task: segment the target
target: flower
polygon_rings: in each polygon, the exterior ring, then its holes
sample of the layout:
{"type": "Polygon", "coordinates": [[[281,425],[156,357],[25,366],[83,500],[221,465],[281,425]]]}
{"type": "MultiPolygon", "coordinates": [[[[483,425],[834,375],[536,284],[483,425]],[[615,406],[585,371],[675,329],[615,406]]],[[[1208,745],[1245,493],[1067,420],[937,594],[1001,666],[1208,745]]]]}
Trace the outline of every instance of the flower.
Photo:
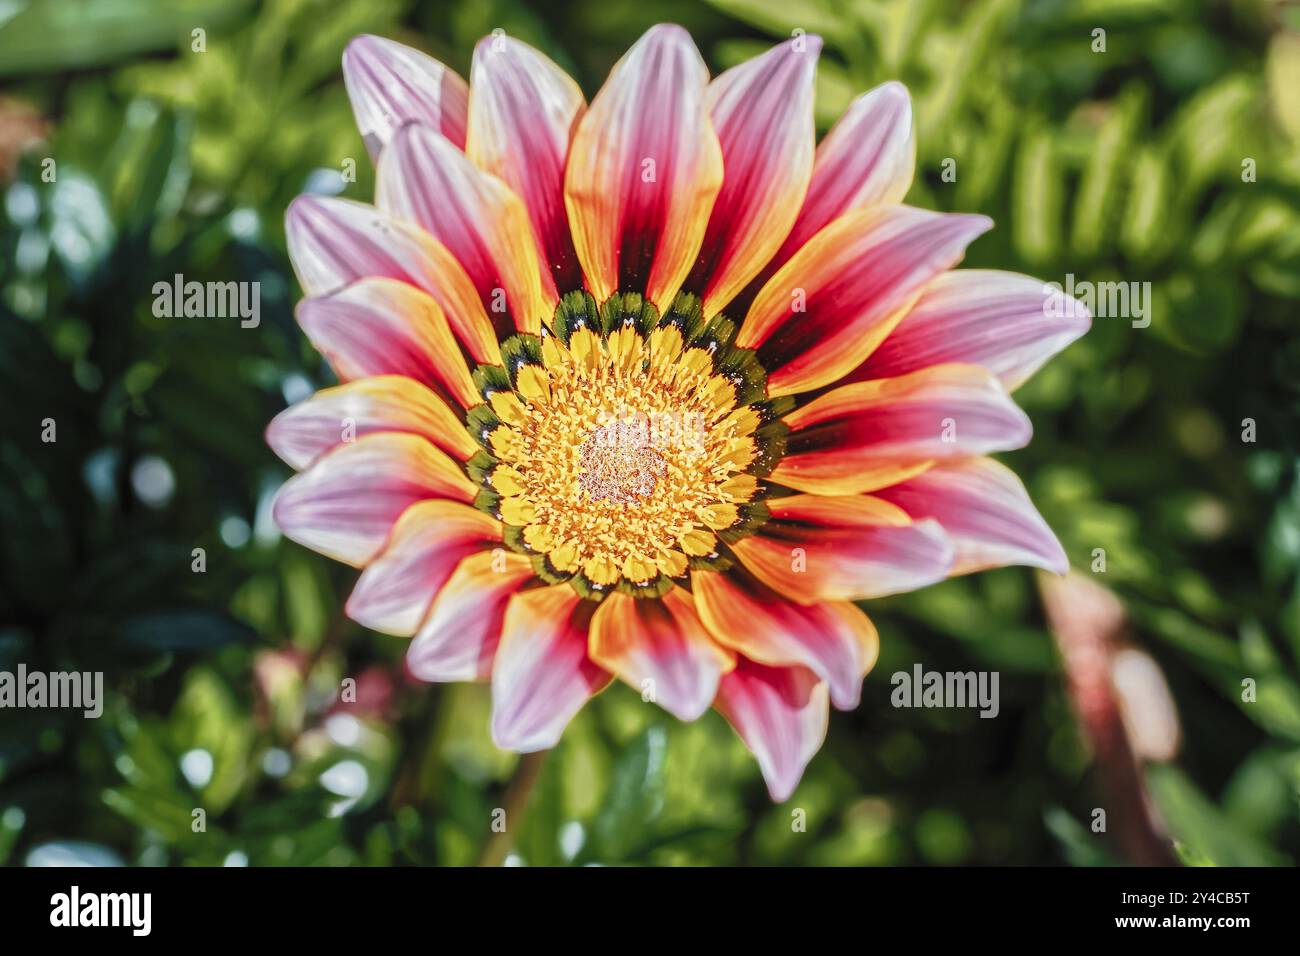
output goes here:
{"type": "Polygon", "coordinates": [[[410,671],[426,681],[491,680],[495,743],[521,753],[552,747],[585,700],[618,677],[684,721],[717,707],[756,756],[773,800],[787,799],[826,735],[829,705],[853,709],[878,651],[875,627],[854,602],[922,587],[951,575],[1018,562],[1064,572],[1066,556],[1013,473],[986,455],[1026,445],[1031,425],[1007,394],[1090,324],[1083,306],[1029,277],[989,271],[948,271],[990,220],[901,206],[914,172],[914,138],[907,90],[891,82],[863,94],[817,146],[811,106],[819,38],[800,35],[713,79],[684,29],[660,24],[629,49],[589,107],[575,83],[537,50],[497,33],[476,46],[469,85],[441,63],[390,40],[359,36],[344,53],[344,75],[361,133],[377,165],[376,204],[302,196],[287,211],[289,254],[306,295],[296,317],[342,381],[275,417],[267,441],[298,473],[278,493],[273,514],[288,538],[362,570],[346,612],[368,628],[411,637],[410,671]]]}

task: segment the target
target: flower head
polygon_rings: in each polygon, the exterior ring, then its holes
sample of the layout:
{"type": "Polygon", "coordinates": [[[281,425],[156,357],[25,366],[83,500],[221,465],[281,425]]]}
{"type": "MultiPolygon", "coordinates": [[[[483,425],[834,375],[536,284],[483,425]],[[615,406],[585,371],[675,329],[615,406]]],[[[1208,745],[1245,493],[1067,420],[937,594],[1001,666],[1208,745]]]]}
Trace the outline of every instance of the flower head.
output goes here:
{"type": "Polygon", "coordinates": [[[825,737],[829,705],[852,709],[878,649],[875,628],[855,602],[924,586],[952,575],[1016,562],[1064,571],[1065,555],[1012,472],[985,456],[1026,444],[1031,426],[1007,393],[1089,326],[1085,310],[1028,276],[950,269],[991,222],[982,216],[933,213],[899,204],[911,182],[915,146],[907,90],[890,82],[863,95],[817,146],[811,99],[820,39],[801,35],[713,79],[685,30],[655,26],[621,59],[589,107],[574,83],[536,49],[497,34],[476,47],[469,86],[441,63],[391,41],[361,36],[344,53],[344,75],[364,141],[378,165],[376,205],[304,195],[287,212],[290,257],[306,294],[297,318],[343,382],[280,414],[267,431],[271,447],[298,471],[277,496],[274,516],[288,537],[362,570],[346,610],[366,627],[411,637],[409,669],[426,681],[491,680],[495,742],[522,752],[550,747],[590,696],[617,676],[685,721],[715,705],[755,753],[774,799],[786,799],[825,737]]]}

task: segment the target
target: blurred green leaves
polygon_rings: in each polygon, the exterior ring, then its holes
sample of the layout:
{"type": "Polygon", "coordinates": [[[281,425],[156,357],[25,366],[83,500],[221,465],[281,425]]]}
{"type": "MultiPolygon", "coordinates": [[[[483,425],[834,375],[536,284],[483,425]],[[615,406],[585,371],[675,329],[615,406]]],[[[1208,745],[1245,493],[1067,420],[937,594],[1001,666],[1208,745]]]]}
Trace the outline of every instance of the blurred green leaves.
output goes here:
{"type": "Polygon", "coordinates": [[[217,29],[237,20],[251,8],[255,0],[153,0],[147,4],[131,0],[10,0],[0,12],[0,76],[45,73],[109,65],[140,54],[173,49],[183,41],[189,43],[193,28],[217,29]]]}

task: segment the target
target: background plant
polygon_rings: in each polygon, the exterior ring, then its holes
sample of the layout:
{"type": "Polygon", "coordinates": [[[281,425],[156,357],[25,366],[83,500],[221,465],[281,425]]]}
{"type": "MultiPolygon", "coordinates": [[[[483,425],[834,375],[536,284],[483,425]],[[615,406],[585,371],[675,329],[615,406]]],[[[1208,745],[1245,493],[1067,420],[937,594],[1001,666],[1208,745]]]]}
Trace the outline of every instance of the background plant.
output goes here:
{"type": "MultiPolygon", "coordinates": [[[[19,0],[0,11],[0,182],[5,183],[0,245],[0,668],[102,669],[113,695],[98,722],[55,711],[0,712],[0,858],[16,864],[55,852],[144,863],[470,863],[494,852],[487,823],[506,802],[518,759],[490,746],[484,687],[419,685],[402,676],[404,642],[363,631],[340,612],[350,572],[277,537],[267,500],[286,474],[260,438],[274,412],[330,380],[291,318],[298,292],[283,249],[282,210],[303,189],[370,198],[374,182],[343,91],[338,56],[353,33],[376,32],[425,48],[466,74],[474,41],[498,26],[545,49],[593,93],[616,57],[652,21],[683,22],[717,71],[800,29],[824,35],[817,118],[824,131],[855,94],[888,78],[907,82],[917,106],[919,153],[913,204],[994,215],[999,227],[975,244],[965,264],[1027,271],[1048,279],[1152,281],[1156,299],[1149,329],[1106,318],[1019,393],[1037,428],[1033,446],[1009,458],[1084,574],[1100,547],[1139,644],[1161,664],[1183,722],[1178,759],[1148,767],[1149,785],[1184,860],[1195,863],[1290,864],[1300,850],[1300,478],[1295,430],[1300,341],[1294,333],[1300,286],[1300,19],[1288,4],[1134,0],[873,0],[508,2],[99,0],[93,5],[19,0]],[[151,287],[174,276],[261,282],[262,323],[154,317],[151,287]],[[58,442],[40,442],[43,419],[57,421],[58,442]],[[1258,700],[1242,702],[1241,678],[1257,680],[1258,700]],[[343,679],[356,680],[356,704],[338,699],[343,679]],[[1241,441],[1244,418],[1256,420],[1257,442],[1241,441]],[[1242,160],[1254,159],[1258,181],[1242,182],[1242,160]],[[1106,53],[1092,52],[1095,28],[1106,29],[1106,53]],[[207,831],[193,832],[193,809],[205,809],[207,831]]],[[[828,743],[788,805],[772,807],[744,749],[716,713],[682,726],[618,684],[593,701],[541,767],[514,851],[527,863],[1096,863],[1114,859],[1112,846],[1088,831],[1093,777],[1030,571],[1008,568],[871,605],[883,648],[858,712],[834,715],[828,743]],[[919,660],[932,670],[1000,670],[1002,715],[892,709],[888,675],[919,660]],[[791,808],[807,811],[807,833],[791,830],[791,808]]]]}

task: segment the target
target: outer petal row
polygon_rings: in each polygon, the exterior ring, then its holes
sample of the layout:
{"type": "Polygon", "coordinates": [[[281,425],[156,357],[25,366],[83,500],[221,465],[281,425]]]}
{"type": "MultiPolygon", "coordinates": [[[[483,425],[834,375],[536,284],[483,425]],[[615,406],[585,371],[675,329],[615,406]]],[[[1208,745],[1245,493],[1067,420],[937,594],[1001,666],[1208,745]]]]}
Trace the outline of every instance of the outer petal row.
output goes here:
{"type": "Polygon", "coordinates": [[[491,678],[493,706],[492,735],[498,747],[519,752],[530,752],[555,746],[570,720],[589,698],[609,683],[609,675],[588,657],[588,628],[592,603],[581,599],[566,583],[518,593],[508,603],[491,678]]]}
{"type": "Polygon", "coordinates": [[[591,624],[590,651],[592,659],[604,667],[684,721],[695,720],[708,709],[716,694],[720,676],[735,665],[735,656],[718,645],[698,617],[693,599],[681,588],[675,588],[659,600],[643,600],[617,593],[610,594],[596,611],[591,624]]]}
{"type": "MultiPolygon", "coordinates": [[[[607,685],[606,666],[644,692],[643,680],[653,680],[656,701],[684,720],[696,719],[711,702],[735,727],[757,758],[774,800],[786,800],[824,739],[828,716],[828,684],[812,670],[796,663],[771,666],[726,650],[704,626],[692,596],[677,588],[661,601],[644,601],[618,594],[610,595],[595,612],[566,585],[518,590],[532,575],[530,562],[518,555],[483,551],[464,558],[440,591],[408,653],[408,663],[415,676],[436,681],[492,678],[493,736],[499,747],[524,752],[555,746],[568,723],[589,697],[607,685]]],[[[850,605],[836,606],[816,620],[767,591],[756,598],[770,604],[765,619],[795,612],[799,619],[784,639],[768,627],[754,645],[758,653],[779,657],[810,657],[820,669],[850,655],[843,684],[846,707],[857,697],[856,685],[875,658],[875,633],[863,614],[850,605]],[[830,623],[837,634],[811,653],[799,641],[818,647],[817,627],[830,623]],[[850,633],[857,636],[836,649],[834,640],[850,633]]]]}
{"type": "Polygon", "coordinates": [[[737,317],[747,310],[764,283],[820,230],[843,215],[873,206],[900,203],[911,185],[915,160],[915,139],[910,98],[906,86],[890,81],[859,96],[817,147],[811,181],[795,221],[775,254],[730,308],[737,317]]]}
{"type": "Polygon", "coordinates": [[[723,73],[709,85],[706,98],[721,146],[725,173],[687,288],[701,292],[706,319],[722,309],[760,270],[776,251],[798,215],[812,172],[815,135],[813,120],[813,80],[822,38],[803,35],[776,46],[764,54],[723,73]]]}
{"type": "Polygon", "coordinates": [[[411,505],[428,498],[445,498],[469,503],[477,492],[458,464],[419,435],[389,432],[367,435],[351,443],[344,444],[322,457],[309,469],[291,478],[278,492],[273,505],[273,518],[287,537],[328,557],[360,568],[378,555],[398,517],[411,505]]]}
{"type": "Polygon", "coordinates": [[[772,474],[772,480],[805,491],[831,495],[855,494],[893,485],[924,470],[935,460],[957,459],[1023,447],[1030,440],[1032,425],[994,376],[975,365],[941,365],[896,378],[855,383],[832,390],[786,416],[790,430],[786,453],[772,474]]]}
{"type": "Polygon", "coordinates": [[[473,282],[449,250],[418,227],[391,219],[371,206],[346,199],[300,196],[292,202],[286,215],[287,241],[290,257],[302,288],[312,297],[335,292],[355,281],[372,277],[394,278],[427,292],[441,308],[457,337],[474,361],[500,364],[500,352],[495,332],[473,282]]]}
{"type": "Polygon", "coordinates": [[[517,330],[534,334],[540,330],[542,318],[552,312],[557,298],[543,292],[537,250],[527,212],[521,200],[500,180],[476,167],[458,148],[426,126],[410,123],[397,131],[379,159],[375,205],[388,215],[416,224],[449,250],[471,280],[487,313],[491,317],[499,339],[517,330]]]}
{"type": "Polygon", "coordinates": [[[346,606],[347,615],[367,628],[394,635],[410,636],[415,633],[431,603],[464,557],[500,544],[503,525],[483,512],[456,501],[434,499],[420,502],[406,509],[395,524],[383,550],[362,572],[346,606]]]}
{"type": "Polygon", "coordinates": [[[395,41],[363,34],[351,40],[343,55],[344,80],[365,145],[373,158],[398,128],[405,122],[418,121],[430,125],[459,148],[465,145],[469,91],[463,79],[436,59],[395,41]]]}
{"type": "Polygon", "coordinates": [[[737,731],[757,760],[773,800],[782,802],[792,794],[806,767],[825,739],[829,714],[827,686],[812,671],[802,667],[768,667],[741,657],[735,669],[722,680],[716,706],[737,731]]]}
{"type": "Polygon", "coordinates": [[[1047,523],[1040,517],[1018,477],[1009,469],[989,458],[975,458],[936,465],[910,480],[876,492],[877,496],[898,506],[914,519],[934,519],[940,523],[953,542],[955,559],[951,574],[960,574],[1009,565],[1030,565],[1063,574],[1069,569],[1066,555],[1047,523]]]}
{"type": "Polygon", "coordinates": [[[844,216],[822,230],[770,279],[753,303],[735,340],[738,347],[755,349],[768,372],[768,394],[783,395],[813,390],[831,384],[862,362],[899,322],[929,281],[959,261],[967,244],[992,224],[988,217],[937,213],[901,206],[883,206],[844,216]]]}
{"type": "Polygon", "coordinates": [[[708,72],[688,33],[678,26],[658,25],[645,33],[614,67],[606,83],[578,125],[570,151],[565,181],[565,199],[574,242],[591,294],[601,302],[617,290],[642,292],[663,312],[691,270],[723,178],[722,154],[704,99],[708,72]]]}
{"type": "Polygon", "coordinates": [[[305,299],[296,310],[299,323],[317,350],[326,357],[342,383],[382,375],[402,375],[426,384],[448,403],[466,409],[480,400],[452,329],[443,311],[431,296],[399,280],[378,277],[358,280],[334,294],[305,299]]]}
{"type": "Polygon", "coordinates": [[[322,390],[311,397],[284,410],[268,426],[266,437],[269,445],[284,461],[296,470],[303,470],[324,453],[344,443],[378,432],[404,432],[422,436],[459,461],[467,461],[478,449],[458,415],[429,389],[410,378],[398,375],[381,375],[322,390]]]}
{"type": "Polygon", "coordinates": [[[422,680],[434,682],[485,680],[490,676],[495,653],[500,640],[505,611],[511,597],[536,576],[531,561],[522,555],[496,550],[474,554],[463,559],[434,600],[418,633],[408,649],[407,664],[412,674],[422,680]]]}
{"type": "Polygon", "coordinates": [[[757,534],[731,545],[734,552],[755,576],[794,602],[807,605],[827,601],[857,601],[914,590],[944,579],[951,571],[954,559],[952,543],[935,521],[913,521],[902,508],[878,498],[863,496],[834,498],[811,495],[796,495],[769,501],[770,519],[757,534]]]}
{"type": "Polygon", "coordinates": [[[742,568],[735,568],[726,573],[699,571],[692,573],[691,583],[700,617],[718,641],[750,659],[774,666],[806,665],[830,686],[831,698],[840,709],[850,709],[858,704],[862,679],[874,663],[879,644],[875,628],[863,612],[847,601],[829,601],[806,606],[790,602],[742,568]]]}
{"type": "Polygon", "coordinates": [[[582,275],[569,229],[564,202],[565,166],[572,129],[585,110],[585,100],[576,83],[547,57],[526,44],[501,34],[482,39],[474,50],[466,153],[479,167],[501,178],[523,200],[535,231],[541,259],[542,280],[550,296],[580,287],[582,275]]]}
{"type": "Polygon", "coordinates": [[[817,147],[812,181],[793,227],[773,260],[778,268],[820,230],[841,216],[869,207],[901,203],[912,183],[916,147],[910,97],[905,86],[897,82],[887,82],[857,97],[817,147]]]}
{"type": "Polygon", "coordinates": [[[992,270],[959,270],[941,274],[925,290],[913,308],[873,353],[841,383],[898,376],[939,364],[956,362],[980,365],[997,375],[1009,390],[1017,388],[1047,360],[1089,330],[1091,318],[1085,306],[1056,287],[1025,275],[992,270]]]}

